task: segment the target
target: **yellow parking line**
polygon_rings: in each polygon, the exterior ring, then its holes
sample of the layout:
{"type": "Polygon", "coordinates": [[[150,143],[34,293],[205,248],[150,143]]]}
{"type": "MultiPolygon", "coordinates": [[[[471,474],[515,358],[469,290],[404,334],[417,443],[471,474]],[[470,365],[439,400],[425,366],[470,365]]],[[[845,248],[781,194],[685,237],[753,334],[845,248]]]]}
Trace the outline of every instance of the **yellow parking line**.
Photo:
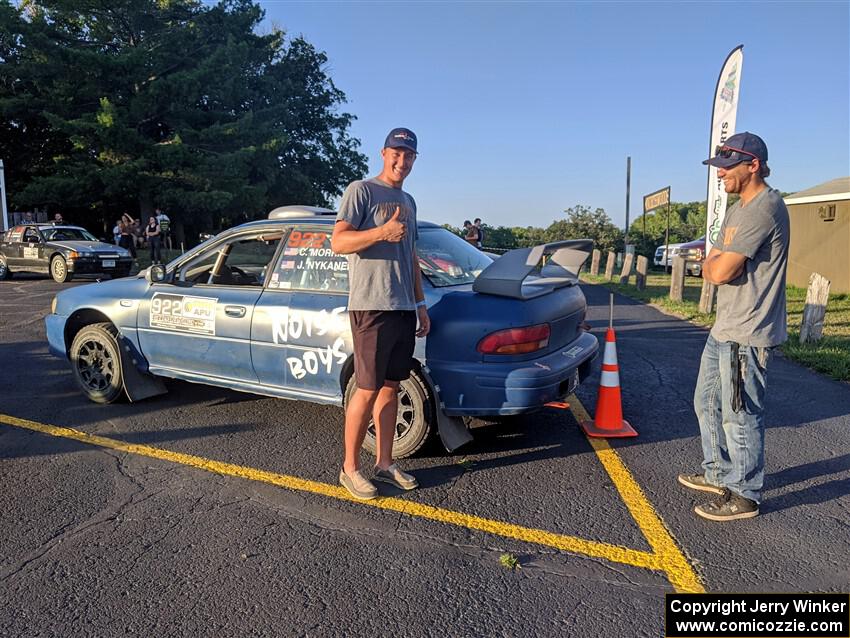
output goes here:
{"type": "Polygon", "coordinates": [[[289,489],[312,493],[335,499],[355,502],[369,506],[470,529],[618,563],[670,573],[666,563],[669,559],[657,550],[652,553],[522,526],[422,504],[405,499],[385,497],[369,501],[357,501],[342,487],[218,461],[144,445],[133,444],[86,433],[75,429],[53,426],[0,414],[0,423],[27,429],[56,437],[71,439],[87,444],[181,464],[219,474],[263,482],[289,489]]]}
{"type": "MultiPolygon", "coordinates": [[[[666,572],[668,579],[678,592],[704,593],[704,588],[698,577],[638,484],[615,450],[611,448],[606,439],[587,437],[597,456],[618,490],[628,509],[661,563],[661,569],[666,572]]],[[[567,399],[573,415],[578,422],[593,420],[574,394],[567,399]]]]}

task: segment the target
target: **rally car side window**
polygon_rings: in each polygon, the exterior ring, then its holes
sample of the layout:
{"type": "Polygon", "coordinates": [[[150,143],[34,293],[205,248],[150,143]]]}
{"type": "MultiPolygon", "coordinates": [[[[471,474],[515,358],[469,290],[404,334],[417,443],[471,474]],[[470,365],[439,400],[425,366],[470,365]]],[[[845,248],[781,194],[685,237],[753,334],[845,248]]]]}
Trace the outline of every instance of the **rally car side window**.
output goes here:
{"type": "Polygon", "coordinates": [[[348,294],[348,262],[345,256],[334,253],[331,248],[331,233],[328,227],[297,227],[291,231],[281,252],[271,276],[268,287],[291,290],[315,291],[344,294],[348,294]]]}
{"type": "Polygon", "coordinates": [[[262,286],[282,235],[280,231],[265,231],[236,237],[220,244],[215,249],[207,251],[182,267],[178,276],[179,280],[201,285],[250,286],[262,286]]]}

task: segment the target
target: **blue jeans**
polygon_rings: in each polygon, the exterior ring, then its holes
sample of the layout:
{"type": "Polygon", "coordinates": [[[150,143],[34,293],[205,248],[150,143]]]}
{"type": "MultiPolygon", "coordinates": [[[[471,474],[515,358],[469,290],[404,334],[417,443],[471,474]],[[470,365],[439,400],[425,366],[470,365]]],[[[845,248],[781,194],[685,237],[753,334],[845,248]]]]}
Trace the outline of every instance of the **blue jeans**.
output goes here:
{"type": "Polygon", "coordinates": [[[702,464],[706,481],[728,489],[746,498],[759,502],[764,478],[764,404],[766,385],[766,370],[772,348],[739,345],[739,356],[741,375],[741,409],[735,413],[732,401],[735,381],[732,377],[732,342],[719,342],[709,335],[702,355],[699,374],[694,397],[694,406],[699,422],[704,460],[702,464]]]}

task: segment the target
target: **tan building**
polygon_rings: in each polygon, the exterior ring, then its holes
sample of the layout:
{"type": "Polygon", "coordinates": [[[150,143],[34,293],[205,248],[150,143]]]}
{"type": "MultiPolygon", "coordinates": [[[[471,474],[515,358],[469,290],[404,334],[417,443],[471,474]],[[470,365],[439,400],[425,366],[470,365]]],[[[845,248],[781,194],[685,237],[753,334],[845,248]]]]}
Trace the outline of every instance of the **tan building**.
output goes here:
{"type": "Polygon", "coordinates": [[[812,272],[818,272],[831,281],[830,293],[850,293],[850,177],[842,177],[788,196],[784,200],[789,210],[791,233],[787,279],[788,283],[806,289],[812,272]]]}

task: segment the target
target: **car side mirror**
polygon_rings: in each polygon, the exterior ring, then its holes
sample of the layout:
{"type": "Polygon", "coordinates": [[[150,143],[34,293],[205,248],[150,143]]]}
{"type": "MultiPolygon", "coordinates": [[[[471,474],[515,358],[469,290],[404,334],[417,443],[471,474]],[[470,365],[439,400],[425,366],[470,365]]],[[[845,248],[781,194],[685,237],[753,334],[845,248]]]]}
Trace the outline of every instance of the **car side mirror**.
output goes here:
{"type": "Polygon", "coordinates": [[[159,283],[165,281],[167,274],[166,266],[162,264],[155,264],[148,268],[146,275],[146,279],[151,283],[159,283]]]}

